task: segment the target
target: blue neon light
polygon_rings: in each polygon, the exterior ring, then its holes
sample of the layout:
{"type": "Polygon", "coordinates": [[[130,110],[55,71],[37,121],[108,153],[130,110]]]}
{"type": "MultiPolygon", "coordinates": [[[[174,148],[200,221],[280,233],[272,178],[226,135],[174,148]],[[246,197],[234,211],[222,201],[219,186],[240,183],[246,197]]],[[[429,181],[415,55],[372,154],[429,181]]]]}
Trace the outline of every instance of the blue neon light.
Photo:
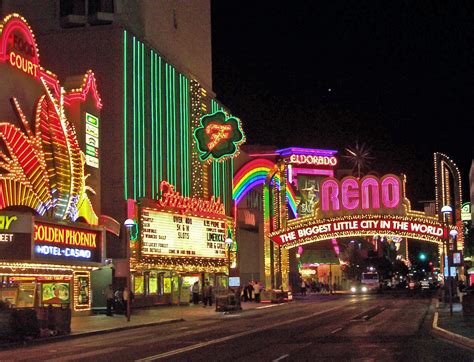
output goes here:
{"type": "Polygon", "coordinates": [[[62,248],[53,246],[45,245],[42,246],[38,245],[35,248],[35,252],[38,254],[52,256],[61,256],[71,258],[78,258],[89,259],[93,256],[90,250],[79,249],[73,248],[62,248]]]}

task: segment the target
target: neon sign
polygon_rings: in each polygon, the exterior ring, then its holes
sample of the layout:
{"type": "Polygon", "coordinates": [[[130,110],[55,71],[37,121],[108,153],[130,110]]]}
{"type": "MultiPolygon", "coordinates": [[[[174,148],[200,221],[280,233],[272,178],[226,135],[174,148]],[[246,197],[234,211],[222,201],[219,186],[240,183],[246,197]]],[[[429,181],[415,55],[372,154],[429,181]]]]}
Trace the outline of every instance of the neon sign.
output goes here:
{"type": "Polygon", "coordinates": [[[209,200],[206,200],[195,197],[184,197],[178,192],[174,191],[174,186],[166,181],[162,181],[160,184],[161,199],[157,201],[160,207],[177,209],[182,212],[187,212],[191,211],[195,212],[211,214],[218,214],[225,215],[225,210],[224,206],[220,201],[219,196],[215,201],[213,197],[209,200]]]}
{"type": "Polygon", "coordinates": [[[210,142],[206,143],[209,150],[212,150],[222,142],[230,138],[230,133],[232,130],[232,125],[222,125],[213,123],[209,123],[205,128],[205,133],[210,136],[210,142]]]}
{"type": "Polygon", "coordinates": [[[95,248],[97,247],[97,232],[88,231],[56,226],[55,225],[39,224],[35,224],[34,237],[34,241],[42,243],[51,243],[95,248]]]}
{"type": "Polygon", "coordinates": [[[389,209],[396,209],[401,205],[402,195],[401,181],[396,175],[387,175],[379,179],[374,176],[367,176],[359,180],[353,177],[346,177],[340,182],[334,178],[330,178],[323,180],[320,187],[321,191],[321,199],[320,203],[322,212],[327,212],[345,210],[377,210],[382,208],[389,209]]]}
{"type": "Polygon", "coordinates": [[[36,77],[40,75],[38,71],[40,69],[38,52],[36,42],[33,34],[30,28],[24,19],[17,14],[13,14],[6,17],[4,21],[5,24],[2,30],[0,56],[4,61],[8,61],[10,65],[18,69],[31,76],[36,77]]]}
{"type": "MultiPolygon", "coordinates": [[[[40,216],[48,212],[52,219],[76,221],[80,216],[91,224],[98,224],[98,218],[86,191],[89,187],[86,183],[85,165],[75,128],[70,120],[65,116],[67,108],[73,106],[73,102],[84,101],[87,93],[91,91],[96,101],[97,109],[101,107],[100,98],[97,92],[93,73],[89,71],[85,76],[83,86],[79,89],[70,90],[66,92],[62,91],[56,76],[40,66],[38,50],[34,34],[24,18],[17,14],[12,14],[5,17],[0,25],[0,57],[1,67],[13,67],[22,71],[21,76],[11,78],[19,87],[24,86],[23,79],[33,77],[41,89],[41,93],[21,92],[21,101],[13,95],[9,95],[8,103],[12,99],[13,113],[18,119],[0,121],[0,139],[6,151],[2,162],[9,166],[0,174],[0,210],[13,206],[25,206],[35,210],[40,216]],[[34,103],[34,112],[23,113],[23,109],[31,109],[34,103]]],[[[98,167],[98,159],[86,154],[86,164],[98,167]]],[[[89,133],[96,131],[93,124],[88,124],[89,133]]],[[[70,118],[77,118],[73,111],[70,118]]],[[[7,73],[17,72],[13,69],[7,73]]],[[[90,153],[96,149],[89,148],[90,153]]]]}
{"type": "Polygon", "coordinates": [[[325,165],[323,166],[335,166],[338,162],[335,156],[308,155],[302,154],[292,154],[289,159],[290,163],[293,164],[318,165],[317,166],[325,165]]]}
{"type": "Polygon", "coordinates": [[[439,223],[425,219],[410,219],[398,216],[380,215],[360,215],[345,219],[338,218],[317,220],[300,225],[289,230],[275,232],[271,237],[272,241],[280,245],[294,246],[316,241],[339,237],[362,236],[370,236],[375,234],[390,235],[395,234],[405,237],[422,239],[441,243],[443,241],[445,230],[439,223]]]}
{"type": "Polygon", "coordinates": [[[3,230],[7,230],[10,228],[10,224],[18,219],[17,216],[0,215],[0,229],[3,230]]]}
{"type": "Polygon", "coordinates": [[[93,256],[90,250],[70,248],[62,248],[53,246],[45,245],[38,245],[35,247],[35,251],[37,254],[46,255],[61,256],[75,258],[80,258],[89,259],[93,256]]]}
{"type": "Polygon", "coordinates": [[[209,159],[220,160],[233,157],[238,151],[241,144],[245,142],[245,137],[241,127],[241,123],[239,119],[235,117],[227,117],[223,111],[217,111],[217,112],[203,116],[200,121],[200,126],[195,129],[194,134],[200,154],[200,160],[204,161],[209,159]]]}

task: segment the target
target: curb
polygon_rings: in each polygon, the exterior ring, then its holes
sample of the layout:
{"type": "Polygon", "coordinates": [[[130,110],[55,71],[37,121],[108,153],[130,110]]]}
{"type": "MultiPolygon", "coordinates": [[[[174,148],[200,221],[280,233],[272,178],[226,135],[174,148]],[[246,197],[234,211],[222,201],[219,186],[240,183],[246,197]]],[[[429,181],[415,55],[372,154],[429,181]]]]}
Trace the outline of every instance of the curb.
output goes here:
{"type": "Polygon", "coordinates": [[[73,339],[109,333],[135,329],[160,325],[164,325],[176,323],[180,322],[185,321],[182,317],[178,319],[172,319],[155,322],[120,327],[116,328],[112,328],[97,330],[86,332],[80,332],[57,336],[33,339],[29,341],[23,341],[0,344],[0,350],[5,350],[13,348],[24,347],[28,347],[40,344],[47,343],[52,343],[64,340],[73,339]]]}
{"type": "MultiPolygon", "coordinates": [[[[433,335],[461,345],[470,349],[474,350],[474,340],[454,333],[442,328],[438,327],[438,321],[439,315],[437,311],[434,314],[431,333],[433,335]]],[[[439,304],[437,300],[436,307],[437,308],[439,304]]]]}

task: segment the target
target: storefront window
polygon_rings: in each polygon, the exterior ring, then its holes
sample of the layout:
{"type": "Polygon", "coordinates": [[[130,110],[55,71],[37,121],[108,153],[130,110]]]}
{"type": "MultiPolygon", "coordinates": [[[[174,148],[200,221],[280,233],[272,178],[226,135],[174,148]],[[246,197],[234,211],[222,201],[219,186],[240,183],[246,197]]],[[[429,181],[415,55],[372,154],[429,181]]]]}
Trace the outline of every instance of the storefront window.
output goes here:
{"type": "Polygon", "coordinates": [[[17,307],[21,308],[28,307],[34,307],[34,299],[36,287],[36,283],[23,283],[19,285],[18,294],[18,300],[17,307]]]}
{"type": "Polygon", "coordinates": [[[135,275],[134,278],[134,289],[133,291],[135,295],[143,295],[144,293],[144,276],[142,275],[135,275]]]}
{"type": "Polygon", "coordinates": [[[70,304],[70,283],[66,282],[56,282],[54,283],[42,283],[41,286],[42,287],[41,298],[42,304],[70,304]]]}
{"type": "Polygon", "coordinates": [[[155,272],[150,272],[148,279],[148,293],[151,294],[158,294],[158,274],[155,272]]]}

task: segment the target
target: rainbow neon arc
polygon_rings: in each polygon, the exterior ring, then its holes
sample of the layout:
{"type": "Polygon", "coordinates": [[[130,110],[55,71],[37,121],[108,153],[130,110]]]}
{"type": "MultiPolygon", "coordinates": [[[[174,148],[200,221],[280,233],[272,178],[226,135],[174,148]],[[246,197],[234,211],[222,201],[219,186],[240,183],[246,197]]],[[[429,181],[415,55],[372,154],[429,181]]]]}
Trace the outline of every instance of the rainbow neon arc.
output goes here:
{"type": "MultiPolygon", "coordinates": [[[[263,185],[271,171],[275,170],[276,164],[270,160],[261,158],[263,159],[256,159],[244,165],[236,174],[234,178],[233,197],[235,203],[237,206],[250,190],[259,185],[263,185]]],[[[297,202],[295,193],[291,185],[287,181],[286,186],[286,196],[289,208],[295,217],[297,217],[297,202]]],[[[281,178],[278,173],[276,173],[275,178],[278,186],[281,178]]]]}

